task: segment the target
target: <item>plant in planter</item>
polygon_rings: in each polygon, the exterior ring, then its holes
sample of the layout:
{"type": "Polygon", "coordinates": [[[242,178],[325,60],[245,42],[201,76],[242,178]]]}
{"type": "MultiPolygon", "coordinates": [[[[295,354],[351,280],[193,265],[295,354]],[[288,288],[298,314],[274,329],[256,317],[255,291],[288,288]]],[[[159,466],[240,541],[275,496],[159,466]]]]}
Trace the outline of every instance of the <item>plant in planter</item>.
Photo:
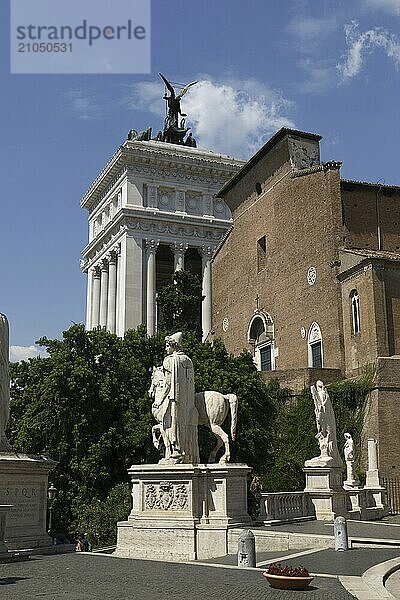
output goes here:
{"type": "Polygon", "coordinates": [[[265,576],[271,587],[281,589],[299,589],[297,590],[305,589],[313,579],[308,570],[304,566],[293,567],[290,565],[283,566],[279,563],[272,563],[263,574],[265,576]]]}

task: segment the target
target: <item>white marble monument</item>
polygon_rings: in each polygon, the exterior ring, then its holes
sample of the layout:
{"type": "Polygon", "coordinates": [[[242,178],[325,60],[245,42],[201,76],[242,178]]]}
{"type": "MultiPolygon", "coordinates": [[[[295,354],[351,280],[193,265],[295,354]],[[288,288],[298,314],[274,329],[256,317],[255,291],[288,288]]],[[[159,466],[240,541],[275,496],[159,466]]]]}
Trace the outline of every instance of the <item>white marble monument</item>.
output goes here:
{"type": "Polygon", "coordinates": [[[88,211],[89,241],[83,251],[82,270],[87,276],[87,294],[86,327],[91,329],[100,325],[121,336],[129,328],[135,328],[143,322],[151,336],[155,332],[157,315],[156,294],[163,281],[172,281],[173,272],[191,264],[201,276],[203,289],[202,318],[203,339],[211,332],[211,260],[215,250],[231,226],[231,214],[226,204],[214,196],[224,184],[245,162],[198,148],[152,140],[142,141],[127,139],[119,148],[83,196],[80,205],[88,211]]]}
{"type": "Polygon", "coordinates": [[[9,417],[10,380],[9,373],[9,334],[8,319],[0,313],[0,483],[0,507],[4,505],[11,506],[6,519],[4,511],[1,525],[4,529],[4,540],[9,549],[31,548],[51,545],[51,540],[46,531],[47,492],[49,471],[55,467],[57,463],[42,456],[33,456],[15,453],[6,437],[5,432],[9,417]]]}
{"type": "MultiPolygon", "coordinates": [[[[165,379],[159,396],[155,394],[155,400],[159,405],[153,408],[153,414],[160,412],[157,443],[162,439],[166,455],[156,465],[132,465],[128,472],[132,481],[133,507],[127,521],[118,523],[117,546],[116,555],[121,557],[166,559],[176,561],[212,558],[228,553],[228,528],[247,526],[251,520],[247,512],[247,476],[251,469],[245,464],[227,464],[226,459],[218,464],[199,464],[197,429],[199,418],[195,402],[193,363],[180,349],[181,332],[166,338],[167,355],[163,364],[165,379]]],[[[235,415],[233,426],[237,427],[235,415]]]]}

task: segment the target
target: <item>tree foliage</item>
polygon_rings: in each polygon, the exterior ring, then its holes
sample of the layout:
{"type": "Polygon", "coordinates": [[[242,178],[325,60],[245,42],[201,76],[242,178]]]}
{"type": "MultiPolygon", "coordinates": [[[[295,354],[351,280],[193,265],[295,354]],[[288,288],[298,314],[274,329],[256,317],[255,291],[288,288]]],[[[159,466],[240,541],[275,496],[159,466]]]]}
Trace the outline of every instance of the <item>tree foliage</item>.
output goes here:
{"type": "MultiPolygon", "coordinates": [[[[85,530],[96,543],[107,544],[113,541],[115,530],[111,525],[114,518],[120,520],[127,517],[125,488],[120,486],[128,482],[127,468],[132,464],[157,462],[161,456],[152,446],[150,432],[152,424],[151,403],[147,393],[150,383],[152,365],[161,365],[164,355],[164,332],[148,338],[143,328],[128,331],[122,339],[100,328],[87,332],[82,325],[75,325],[65,332],[62,340],[40,339],[39,343],[46,348],[49,356],[12,364],[11,415],[8,434],[15,450],[32,454],[45,454],[59,463],[50,478],[59,491],[54,504],[53,522],[55,532],[85,530]]],[[[237,440],[232,445],[232,460],[249,464],[262,472],[268,462],[270,429],[273,415],[273,396],[259,378],[251,358],[247,353],[234,357],[228,354],[222,342],[201,344],[195,332],[184,334],[184,349],[194,361],[196,391],[213,389],[226,393],[237,393],[239,400],[237,440]]],[[[202,460],[206,460],[216,441],[212,434],[204,431],[200,435],[202,460]]],[[[228,432],[230,425],[228,420],[224,427],[228,432]]]]}
{"type": "Polygon", "coordinates": [[[154,462],[156,455],[148,434],[151,424],[150,403],[146,395],[152,363],[161,361],[162,347],[157,339],[147,337],[143,329],[128,332],[123,340],[101,329],[86,332],[82,325],[75,325],[64,333],[64,340],[50,340],[43,338],[38,342],[48,350],[49,358],[36,358],[12,365],[10,440],[16,451],[36,454],[43,453],[60,463],[51,477],[59,492],[54,505],[54,524],[60,531],[70,531],[76,527],[76,516],[72,507],[87,504],[94,498],[104,500],[115,485],[127,480],[126,469],[134,462],[154,462]]]}
{"type": "MultiPolygon", "coordinates": [[[[305,389],[299,396],[293,396],[288,389],[277,395],[276,414],[276,420],[273,426],[271,462],[273,466],[263,477],[264,489],[270,491],[296,491],[304,488],[304,476],[303,469],[305,460],[319,455],[319,447],[315,437],[316,429],[313,400],[309,389],[305,389]]],[[[355,379],[340,381],[327,386],[336,416],[338,446],[343,459],[344,432],[349,432],[352,436],[354,441],[356,465],[359,469],[359,451],[367,397],[372,388],[374,377],[374,369],[366,369],[363,375],[355,379]]]]}
{"type": "Polygon", "coordinates": [[[163,331],[170,331],[195,332],[200,340],[202,332],[201,325],[201,305],[203,298],[201,281],[199,276],[188,271],[183,270],[174,272],[174,281],[161,289],[158,293],[159,321],[159,329],[163,331]]]}

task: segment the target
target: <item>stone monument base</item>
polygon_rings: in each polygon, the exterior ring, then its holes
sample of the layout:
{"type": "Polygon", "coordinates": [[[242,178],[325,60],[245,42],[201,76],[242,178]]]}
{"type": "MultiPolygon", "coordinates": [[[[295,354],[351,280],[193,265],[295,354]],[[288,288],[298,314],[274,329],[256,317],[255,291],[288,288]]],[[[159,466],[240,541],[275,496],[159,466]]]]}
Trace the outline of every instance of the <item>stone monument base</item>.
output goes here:
{"type": "Polygon", "coordinates": [[[332,520],[337,516],[347,516],[347,498],[342,486],[342,467],[307,466],[303,470],[306,477],[306,486],[304,491],[308,493],[311,500],[314,506],[317,520],[332,520]]]}
{"type": "Polygon", "coordinates": [[[8,549],[4,541],[5,534],[5,530],[7,515],[11,509],[10,505],[0,505],[0,560],[8,554],[8,549]]]}
{"type": "Polygon", "coordinates": [[[247,476],[251,470],[246,464],[211,464],[187,465],[183,464],[167,465],[133,465],[129,470],[132,482],[133,507],[127,521],[118,523],[116,556],[134,558],[143,558],[178,561],[200,560],[224,555],[228,553],[228,529],[247,526],[252,522],[247,512],[247,476]]]}
{"type": "Polygon", "coordinates": [[[57,463],[42,456],[30,456],[7,451],[7,453],[0,453],[0,505],[12,505],[7,515],[5,527],[4,541],[9,550],[14,549],[32,548],[52,545],[52,542],[46,531],[46,522],[48,478],[49,471],[55,467],[57,463]]]}

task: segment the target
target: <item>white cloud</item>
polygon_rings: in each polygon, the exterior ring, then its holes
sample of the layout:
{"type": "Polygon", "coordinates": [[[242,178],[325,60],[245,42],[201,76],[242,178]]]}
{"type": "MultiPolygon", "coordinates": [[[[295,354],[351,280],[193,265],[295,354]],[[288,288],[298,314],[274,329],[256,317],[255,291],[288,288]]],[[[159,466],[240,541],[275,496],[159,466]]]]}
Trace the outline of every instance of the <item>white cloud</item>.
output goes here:
{"type": "Polygon", "coordinates": [[[294,127],[294,123],[287,115],[293,105],[278,92],[271,90],[259,82],[254,80],[236,81],[229,83],[217,83],[207,80],[202,80],[188,92],[187,96],[184,100],[184,111],[188,113],[193,126],[194,134],[200,146],[219,152],[243,158],[247,158],[263,144],[271,133],[284,126],[289,127],[294,127]]]}
{"type": "Polygon", "coordinates": [[[102,111],[94,95],[83,91],[84,90],[72,90],[65,93],[64,96],[68,102],[69,106],[72,111],[79,119],[88,120],[97,119],[102,116],[102,111]]]}
{"type": "Polygon", "coordinates": [[[303,17],[297,17],[291,21],[287,28],[289,32],[303,42],[308,42],[326,38],[336,29],[337,25],[336,18],[334,16],[327,18],[303,17]]]}
{"type": "Polygon", "coordinates": [[[21,346],[12,345],[10,348],[10,362],[17,362],[31,358],[37,357],[39,356],[44,357],[48,356],[45,350],[35,345],[27,346],[21,346]]]}
{"type": "MultiPolygon", "coordinates": [[[[273,90],[256,80],[238,80],[230,79],[224,82],[214,82],[208,79],[202,79],[185,94],[182,100],[182,111],[188,114],[187,126],[190,126],[199,146],[213,151],[238,157],[247,158],[264,143],[269,135],[284,126],[289,127],[296,126],[288,115],[293,106],[292,102],[284,98],[280,92],[273,90]]],[[[140,82],[129,87],[129,91],[122,103],[132,109],[150,112],[158,117],[159,129],[162,129],[163,118],[165,114],[165,105],[162,99],[164,88],[163,83],[153,82],[140,82]]]]}
{"type": "Polygon", "coordinates": [[[298,62],[299,66],[303,69],[306,74],[306,76],[299,86],[299,92],[304,93],[314,93],[318,94],[326,92],[330,90],[337,85],[337,71],[334,62],[330,60],[316,60],[308,58],[298,62]]]}
{"type": "Polygon", "coordinates": [[[392,59],[396,67],[400,67],[400,43],[398,38],[384,29],[377,27],[362,33],[359,32],[357,21],[353,21],[345,26],[346,40],[348,47],[348,52],[343,63],[337,65],[338,71],[343,81],[359,74],[362,68],[366,54],[370,53],[376,48],[382,49],[388,58],[392,59]]]}
{"type": "Polygon", "coordinates": [[[396,14],[396,15],[400,16],[400,0],[367,0],[367,5],[374,9],[381,9],[392,14],[396,14]]]}
{"type": "Polygon", "coordinates": [[[164,92],[164,86],[162,82],[152,81],[154,82],[144,81],[124,86],[129,89],[127,94],[120,103],[130,109],[149,112],[158,117],[163,117],[165,114],[165,105],[162,99],[164,92]]]}

